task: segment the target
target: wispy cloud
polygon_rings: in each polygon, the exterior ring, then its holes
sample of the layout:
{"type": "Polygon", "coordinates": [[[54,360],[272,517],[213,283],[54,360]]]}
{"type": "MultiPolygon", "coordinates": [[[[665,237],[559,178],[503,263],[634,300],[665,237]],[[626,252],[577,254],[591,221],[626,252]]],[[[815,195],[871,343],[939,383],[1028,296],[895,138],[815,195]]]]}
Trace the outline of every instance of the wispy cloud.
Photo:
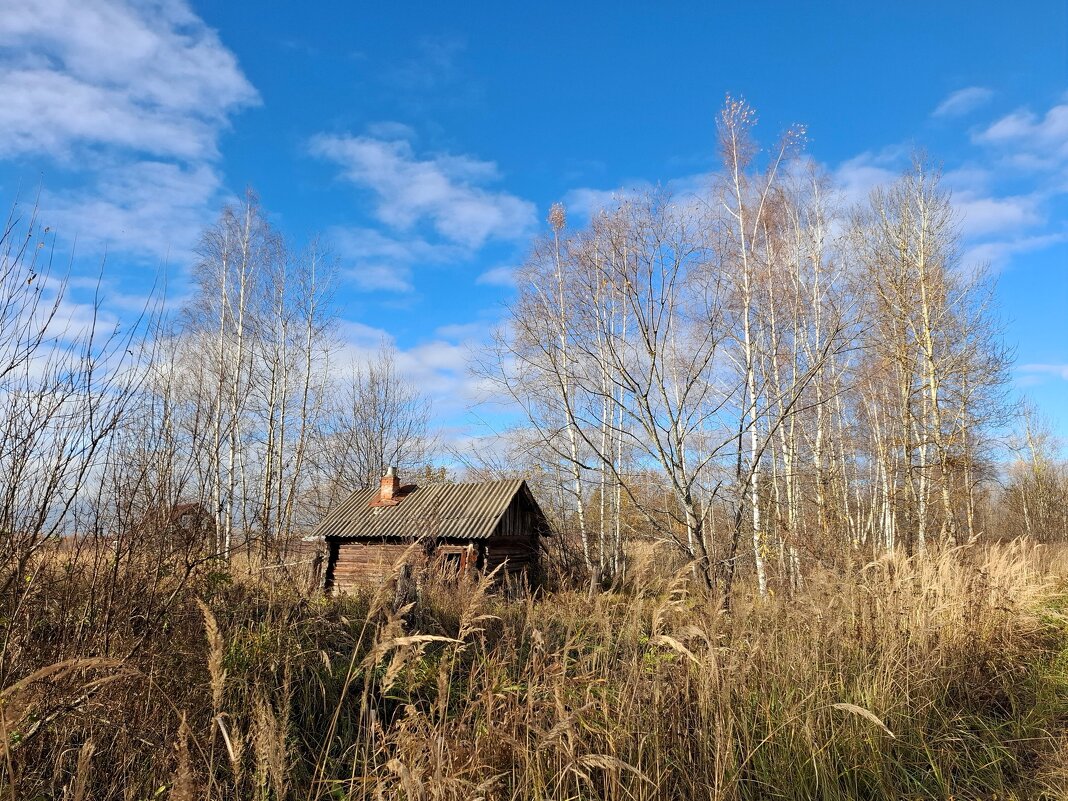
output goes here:
{"type": "Polygon", "coordinates": [[[1020,231],[1042,223],[1045,218],[1040,209],[1040,197],[1033,195],[1008,195],[999,197],[967,191],[958,191],[953,198],[955,207],[961,216],[962,232],[966,239],[973,239],[984,236],[1020,231]]]}
{"type": "Polygon", "coordinates": [[[168,162],[140,161],[118,166],[101,174],[93,184],[85,188],[61,193],[46,191],[40,201],[51,224],[59,231],[77,235],[80,246],[113,247],[131,254],[163,260],[180,255],[182,249],[195,243],[209,210],[223,192],[220,177],[212,166],[202,163],[187,166],[168,162]]]}
{"type": "MultiPolygon", "coordinates": [[[[959,216],[965,267],[986,264],[999,271],[1010,264],[1014,256],[1038,251],[1068,240],[1065,230],[1054,222],[1052,210],[1058,197],[1068,192],[1068,104],[1056,105],[1041,115],[1022,109],[974,127],[970,134],[960,130],[960,137],[975,150],[966,160],[944,173],[945,186],[952,190],[955,209],[959,216]]],[[[874,187],[893,182],[907,166],[911,147],[899,144],[875,153],[867,152],[845,161],[831,171],[846,203],[863,201],[874,187]]],[[[980,107],[993,93],[977,86],[951,94],[940,107],[943,117],[957,116],[980,107]]]]}
{"type": "Polygon", "coordinates": [[[471,322],[445,325],[440,327],[434,331],[437,336],[447,340],[461,342],[470,341],[480,339],[485,337],[489,331],[487,324],[483,322],[471,322]]]}
{"type": "MultiPolygon", "coordinates": [[[[998,270],[1008,265],[1014,256],[1043,249],[1067,241],[1068,232],[1053,222],[1052,205],[1059,196],[1068,194],[1068,103],[1053,106],[1042,115],[1023,109],[976,127],[972,133],[960,132],[961,139],[979,149],[976,157],[945,172],[945,186],[953,191],[953,201],[960,220],[964,265],[986,264],[998,270]],[[1022,173],[1020,167],[1045,166],[1043,171],[1022,173]]],[[[874,188],[895,182],[907,167],[915,146],[911,143],[900,143],[861,153],[836,165],[826,165],[843,207],[864,202],[874,188]]],[[[601,210],[615,207],[629,195],[648,188],[649,184],[632,183],[629,188],[610,189],[576,188],[564,197],[569,216],[581,221],[601,210]]],[[[939,107],[939,116],[950,117],[976,110],[993,96],[993,91],[980,87],[970,87],[951,94],[939,107]]],[[[667,186],[679,196],[707,190],[711,179],[707,172],[674,179],[667,186]]]]}
{"type": "Polygon", "coordinates": [[[644,180],[628,180],[619,187],[612,189],[581,187],[570,190],[562,199],[571,225],[589,221],[600,212],[611,212],[645,195],[662,190],[676,204],[687,204],[699,197],[706,196],[713,184],[713,173],[705,171],[677,176],[659,184],[644,180]]]}
{"type": "Polygon", "coordinates": [[[417,265],[425,266],[446,264],[464,255],[465,249],[449,243],[433,243],[417,236],[395,237],[373,228],[354,226],[332,228],[327,233],[327,238],[343,260],[345,277],[356,288],[362,291],[383,291],[403,293],[413,291],[413,268],[417,265]]]}
{"type": "Polygon", "coordinates": [[[940,118],[959,117],[969,113],[979,108],[989,102],[993,96],[993,91],[985,87],[971,86],[953,92],[940,102],[931,115],[940,118]]]}
{"type": "Polygon", "coordinates": [[[1044,115],[1038,115],[1028,109],[1019,109],[1002,117],[974,135],[974,141],[980,144],[999,148],[1004,155],[1007,163],[1020,168],[1047,172],[1053,169],[1063,171],[1068,165],[1068,102],[1051,106],[1044,115]]]}
{"type": "Polygon", "coordinates": [[[487,270],[480,274],[476,279],[476,284],[505,287],[511,287],[515,286],[515,281],[514,268],[509,266],[502,265],[487,270]]]}
{"type": "Polygon", "coordinates": [[[458,59],[466,49],[466,43],[460,38],[449,36],[421,37],[416,44],[413,52],[387,71],[384,77],[387,83],[407,91],[429,91],[454,82],[459,78],[458,59]]]}
{"type": "Polygon", "coordinates": [[[372,194],[375,199],[375,217],[387,226],[406,232],[425,222],[443,239],[470,249],[478,249],[490,240],[514,240],[526,236],[532,228],[535,205],[508,192],[486,187],[500,179],[496,163],[462,155],[439,154],[420,158],[407,139],[361,136],[318,135],[310,143],[312,153],[336,163],[347,180],[372,194]]]}
{"type": "Polygon", "coordinates": [[[411,279],[411,270],[406,265],[400,266],[387,263],[376,263],[372,261],[364,261],[359,264],[345,270],[345,275],[360,291],[381,291],[403,293],[411,292],[414,288],[411,279]]]}
{"type": "Polygon", "coordinates": [[[1068,364],[1025,364],[1017,367],[1018,378],[1016,382],[1022,386],[1037,386],[1049,379],[1064,381],[1068,382],[1068,364]]]}
{"type": "Polygon", "coordinates": [[[1014,142],[1027,144],[1033,147],[1043,146],[1061,148],[1068,144],[1068,104],[1053,106],[1041,117],[1026,109],[1017,110],[999,119],[987,128],[978,134],[978,140],[988,142],[1014,142]]]}
{"type": "Polygon", "coordinates": [[[257,93],[239,69],[235,57],[183,2],[164,2],[141,6],[112,1],[87,3],[74,0],[39,0],[7,6],[0,18],[0,88],[5,100],[0,106],[0,153],[44,153],[61,158],[80,145],[110,145],[160,156],[199,158],[214,155],[218,132],[232,110],[258,101],[257,93]]]}
{"type": "Polygon", "coordinates": [[[488,333],[488,327],[480,323],[445,326],[435,331],[435,337],[408,348],[399,347],[394,337],[388,331],[352,321],[344,321],[339,328],[344,343],[340,353],[335,358],[339,366],[363,363],[372,358],[384,345],[395,348],[397,372],[425,394],[435,399],[435,416],[442,420],[452,418],[463,413],[480,399],[482,380],[470,372],[471,344],[488,333]]]}
{"type": "Polygon", "coordinates": [[[1034,252],[1068,241],[1068,234],[1055,232],[978,242],[966,248],[962,257],[964,265],[986,265],[997,271],[1009,265],[1014,257],[1025,253],[1034,252]]]}
{"type": "Polygon", "coordinates": [[[888,184],[895,180],[900,174],[896,158],[892,155],[865,152],[843,162],[833,170],[834,181],[844,203],[849,204],[863,202],[876,187],[888,184]]]}
{"type": "Polygon", "coordinates": [[[110,0],[88,3],[75,0],[32,0],[4,8],[0,21],[0,158],[42,157],[50,159],[81,185],[63,197],[44,195],[42,213],[62,224],[65,235],[110,242],[112,249],[159,257],[169,246],[188,247],[205,212],[218,198],[222,183],[216,167],[219,139],[234,112],[260,101],[257,93],[239,68],[235,56],[183,1],[171,0],[143,4],[110,0]]]}
{"type": "Polygon", "coordinates": [[[1039,250],[1068,241],[1068,233],[1054,211],[1068,192],[1068,104],[1060,103],[1039,114],[1027,109],[1018,109],[973,130],[970,142],[981,150],[980,165],[963,168],[949,175],[956,190],[954,199],[963,215],[962,225],[966,246],[965,261],[986,262],[999,269],[1008,265],[1014,256],[1039,250]]]}
{"type": "MultiPolygon", "coordinates": [[[[338,165],[341,177],[370,196],[377,226],[338,226],[329,233],[344,261],[346,274],[354,286],[365,291],[411,292],[415,287],[415,268],[453,264],[471,259],[491,243],[521,244],[535,227],[535,204],[495,186],[501,179],[496,163],[466,155],[417,153],[413,142],[417,137],[410,127],[394,123],[378,123],[364,135],[318,135],[308,143],[311,153],[338,165]]],[[[481,283],[507,285],[507,276],[503,270],[489,270],[477,280],[481,283]]]]}

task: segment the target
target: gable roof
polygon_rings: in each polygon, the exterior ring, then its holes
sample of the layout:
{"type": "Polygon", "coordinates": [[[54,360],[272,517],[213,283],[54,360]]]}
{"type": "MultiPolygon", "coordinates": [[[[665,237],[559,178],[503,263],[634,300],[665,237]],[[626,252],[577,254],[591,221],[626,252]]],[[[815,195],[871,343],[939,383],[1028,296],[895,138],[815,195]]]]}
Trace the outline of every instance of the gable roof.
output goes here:
{"type": "Polygon", "coordinates": [[[479,539],[489,538],[512,501],[520,493],[524,494],[541,516],[540,510],[524,480],[504,480],[498,481],[401,487],[398,497],[402,500],[397,506],[372,507],[371,503],[380,493],[379,487],[356,491],[326,515],[315,531],[316,537],[349,539],[368,538],[412,537],[424,533],[440,538],[479,539]]]}

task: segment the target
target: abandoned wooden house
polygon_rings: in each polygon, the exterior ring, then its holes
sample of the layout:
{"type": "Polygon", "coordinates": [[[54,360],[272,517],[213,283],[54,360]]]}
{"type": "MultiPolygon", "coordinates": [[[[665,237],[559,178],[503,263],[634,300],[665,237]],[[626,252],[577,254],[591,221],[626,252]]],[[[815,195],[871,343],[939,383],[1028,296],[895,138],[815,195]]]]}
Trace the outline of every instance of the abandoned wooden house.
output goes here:
{"type": "Polygon", "coordinates": [[[546,519],[524,480],[418,485],[401,485],[395,470],[391,467],[377,488],[356,491],[326,515],[314,533],[326,546],[327,563],[323,581],[326,592],[343,592],[356,585],[379,583],[390,576],[405,554],[417,554],[447,574],[492,571],[500,567],[500,574],[530,581],[538,564],[542,536],[549,532],[546,519]]]}

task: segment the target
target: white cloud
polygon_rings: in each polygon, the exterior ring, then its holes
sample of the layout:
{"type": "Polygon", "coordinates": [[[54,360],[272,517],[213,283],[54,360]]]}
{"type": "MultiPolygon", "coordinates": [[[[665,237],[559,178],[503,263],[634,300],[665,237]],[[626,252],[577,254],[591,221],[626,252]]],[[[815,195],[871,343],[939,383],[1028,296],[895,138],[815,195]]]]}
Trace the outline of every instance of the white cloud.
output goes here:
{"type": "Polygon", "coordinates": [[[976,136],[981,141],[992,143],[1022,143],[1035,146],[1062,147],[1068,143],[1068,104],[1052,106],[1042,118],[1025,109],[1017,110],[999,119],[976,136]]]}
{"type": "Polygon", "coordinates": [[[355,227],[336,227],[329,230],[330,241],[347,257],[380,259],[409,264],[416,261],[424,263],[443,263],[459,257],[464,252],[460,248],[446,244],[432,243],[418,237],[396,238],[373,228],[355,227]]]}
{"type": "Polygon", "coordinates": [[[184,256],[196,242],[197,233],[224,195],[217,166],[219,138],[233,113],[260,100],[240,69],[234,56],[182,0],[149,0],[140,3],[121,0],[30,0],[21,4],[7,3],[0,18],[0,158],[45,157],[61,168],[46,175],[42,203],[43,221],[56,227],[64,240],[108,245],[109,249],[143,257],[184,256]],[[48,192],[60,178],[67,186],[62,195],[48,192]]]}
{"type": "MultiPolygon", "coordinates": [[[[1047,170],[1036,177],[1020,173],[1018,166],[1043,160],[1047,164],[1060,160],[1059,156],[1051,156],[1063,135],[1068,144],[1068,122],[1055,107],[1042,117],[1026,112],[1013,112],[971,135],[971,142],[982,147],[981,158],[965,162],[943,173],[944,186],[953,192],[952,200],[959,219],[964,250],[962,262],[965,267],[987,264],[997,271],[1007,266],[1014,256],[1039,250],[1066,240],[1065,233],[1050,228],[1051,201],[1068,190],[1068,181],[1058,182],[1058,170],[1047,170]]],[[[909,147],[893,146],[876,152],[866,152],[843,162],[831,171],[835,185],[846,204],[865,201],[873,188],[894,182],[908,166],[909,147]]],[[[978,92],[963,96],[978,100],[978,92]]]]}
{"type": "Polygon", "coordinates": [[[999,119],[973,136],[975,142],[1000,149],[1007,163],[1020,169],[1047,172],[1051,170],[1063,171],[1068,161],[1068,104],[1059,104],[1050,108],[1044,115],[1040,116],[1027,109],[1019,109],[999,119]]]}
{"type": "Polygon", "coordinates": [[[455,374],[465,373],[468,365],[468,349],[464,344],[443,340],[437,340],[424,343],[403,354],[402,363],[406,362],[410,369],[415,370],[429,369],[436,373],[444,371],[455,374]]]}
{"type": "Polygon", "coordinates": [[[988,193],[993,182],[994,175],[988,167],[971,163],[967,163],[958,167],[944,171],[942,176],[944,184],[955,193],[972,193],[981,194],[988,193]]]}
{"type": "MultiPolygon", "coordinates": [[[[574,226],[592,220],[594,216],[601,212],[610,212],[619,208],[629,200],[654,189],[654,185],[647,181],[630,181],[626,185],[609,190],[587,187],[582,187],[571,190],[564,196],[563,201],[569,220],[569,225],[574,226]]],[[[708,175],[703,173],[696,176],[686,176],[669,181],[668,189],[679,195],[687,195],[692,193],[701,179],[705,182],[703,188],[707,189],[708,175]]]]}
{"type": "Polygon", "coordinates": [[[1025,253],[1038,251],[1065,241],[1068,237],[1061,233],[1047,233],[1030,236],[1020,236],[1015,238],[983,242],[973,245],[964,252],[961,262],[966,266],[987,264],[997,271],[1006,266],[1014,256],[1025,253]]]}
{"type": "Polygon", "coordinates": [[[975,238],[981,236],[1025,229],[1042,223],[1045,218],[1040,209],[1040,198],[1035,195],[1020,195],[999,197],[966,191],[959,191],[953,195],[954,205],[961,217],[962,232],[965,238],[975,238]]]}
{"type": "Polygon", "coordinates": [[[352,282],[356,289],[366,292],[379,291],[406,293],[413,291],[412,275],[410,267],[368,262],[362,262],[355,266],[345,269],[344,274],[345,279],[352,282]]]}
{"type": "Polygon", "coordinates": [[[426,36],[419,39],[415,46],[413,54],[385,72],[387,82],[406,92],[413,93],[421,93],[434,92],[444,86],[447,86],[462,78],[457,66],[457,61],[467,47],[463,39],[452,36],[426,36]]]}
{"type": "Polygon", "coordinates": [[[577,220],[591,220],[598,212],[611,210],[618,207],[622,202],[626,194],[626,190],[620,189],[607,190],[585,187],[570,190],[565,196],[563,202],[568,214],[577,220]]]}
{"type": "Polygon", "coordinates": [[[476,283],[485,285],[505,287],[514,287],[515,283],[514,268],[507,266],[498,266],[481,273],[476,279],[476,283]]]}
{"type": "Polygon", "coordinates": [[[451,324],[439,327],[435,331],[435,335],[444,339],[452,341],[465,341],[485,336],[488,330],[485,324],[478,322],[471,323],[451,324]]]}
{"type": "Polygon", "coordinates": [[[414,141],[417,137],[415,129],[411,126],[407,124],[395,121],[383,121],[369,124],[366,129],[369,136],[380,139],[393,140],[402,139],[414,141]]]}
{"type": "Polygon", "coordinates": [[[955,91],[942,100],[932,113],[933,117],[956,117],[964,115],[986,104],[993,96],[993,91],[984,87],[972,86],[955,91]]]}
{"type": "Polygon", "coordinates": [[[968,249],[964,256],[964,264],[988,263],[997,270],[1007,266],[1015,256],[1040,250],[1068,240],[1068,236],[1055,221],[1054,209],[1068,190],[1068,103],[1051,106],[1043,115],[1019,108],[972,132],[971,142],[981,148],[983,166],[968,165],[946,174],[947,182],[955,191],[954,201],[962,215],[962,232],[968,249]]]}
{"type": "Polygon", "coordinates": [[[841,194],[843,201],[848,204],[865,201],[874,188],[891,183],[898,178],[899,172],[891,168],[881,159],[870,153],[863,153],[840,164],[833,172],[835,185],[841,194]]]}
{"type": "Polygon", "coordinates": [[[142,161],[120,166],[103,173],[91,189],[61,193],[45,192],[40,200],[41,216],[69,239],[77,239],[79,243],[101,246],[116,242],[125,252],[163,260],[172,254],[172,248],[195,244],[204,220],[205,209],[218,198],[222,188],[218,173],[210,165],[198,164],[189,167],[167,162],[142,161]]]}
{"type": "Polygon", "coordinates": [[[184,3],[164,0],[139,6],[107,0],[89,3],[72,0],[36,0],[20,4],[8,4],[0,18],[0,90],[5,100],[0,106],[0,154],[40,153],[67,158],[78,145],[130,148],[157,156],[203,158],[215,155],[218,131],[233,110],[258,101],[256,92],[238,68],[235,57],[184,3]]]}
{"type": "MultiPolygon", "coordinates": [[[[415,268],[451,264],[470,258],[492,241],[519,242],[534,228],[535,205],[510,193],[489,187],[501,178],[495,163],[466,156],[439,154],[432,156],[418,156],[412,144],[415,134],[408,126],[379,122],[366,136],[315,136],[310,143],[311,152],[340,166],[342,177],[371,193],[374,199],[374,215],[382,227],[337,227],[329,233],[346,265],[346,275],[357,288],[366,291],[411,292],[415,287],[415,268]]],[[[482,273],[477,282],[507,286],[507,274],[500,268],[482,273]]]]}
{"type": "Polygon", "coordinates": [[[396,352],[396,367],[399,375],[408,380],[424,394],[434,399],[436,417],[440,420],[454,419],[462,415],[480,399],[481,379],[471,373],[469,366],[472,345],[482,336],[488,333],[489,328],[480,322],[443,327],[434,333],[436,337],[408,348],[399,348],[392,334],[382,329],[351,321],[343,321],[338,328],[344,343],[336,362],[342,365],[363,363],[374,358],[383,346],[392,346],[396,352]]]}
{"type": "Polygon", "coordinates": [[[413,291],[413,266],[418,265],[429,265],[446,263],[463,255],[463,249],[453,245],[428,242],[418,237],[396,238],[374,229],[361,227],[336,227],[328,231],[328,239],[337,250],[344,264],[345,277],[360,291],[389,291],[403,293],[413,291]]]}
{"type": "Polygon", "coordinates": [[[1029,385],[1033,385],[1039,383],[1045,378],[1051,378],[1068,381],[1068,364],[1025,364],[1017,367],[1017,371],[1022,374],[1024,383],[1029,385]]]}
{"type": "Polygon", "coordinates": [[[515,240],[526,236],[532,228],[535,214],[533,204],[505,191],[487,189],[485,185],[499,179],[496,164],[466,156],[440,155],[420,159],[407,139],[320,135],[313,138],[310,144],[312,152],[339,165],[345,178],[360,187],[370,190],[376,198],[375,216],[387,226],[406,233],[425,221],[446,241],[474,251],[491,240],[515,240]]]}
{"type": "Polygon", "coordinates": [[[0,90],[5,100],[0,106],[0,155],[8,157],[30,153],[42,153],[66,160],[72,158],[72,149],[79,145],[107,145],[131,149],[152,155],[185,158],[202,157],[214,148],[213,127],[204,119],[147,111],[129,98],[109,88],[87,84],[69,75],[50,70],[28,70],[8,69],[0,73],[0,90]]]}

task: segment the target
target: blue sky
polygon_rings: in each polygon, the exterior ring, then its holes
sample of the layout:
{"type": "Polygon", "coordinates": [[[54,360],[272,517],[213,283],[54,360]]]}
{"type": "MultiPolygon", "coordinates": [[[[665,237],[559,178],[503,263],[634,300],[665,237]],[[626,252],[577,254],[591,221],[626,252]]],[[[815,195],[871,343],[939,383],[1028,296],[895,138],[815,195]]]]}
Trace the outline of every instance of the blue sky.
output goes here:
{"type": "Polygon", "coordinates": [[[96,275],[105,249],[104,282],[111,314],[130,314],[164,265],[171,297],[180,297],[199,231],[227,200],[254,186],[275,223],[297,243],[319,234],[341,262],[343,332],[354,354],[394,340],[405,370],[435,397],[440,419],[456,433],[475,433],[482,417],[467,359],[500,318],[511,291],[509,277],[554,200],[564,200],[575,222],[618,188],[660,183],[688,186],[715,166],[714,118],[727,93],[744,96],[759,112],[761,134],[768,140],[793,122],[807,125],[810,151],[855,198],[896,173],[918,146],[942,163],[963,215],[965,260],[990,262],[999,275],[999,301],[1009,343],[1017,346],[1016,382],[1068,436],[1068,2],[584,3],[271,4],[215,3],[0,0],[0,198],[31,201],[40,190],[41,219],[56,229],[62,259],[75,243],[75,277],[96,275]]]}

